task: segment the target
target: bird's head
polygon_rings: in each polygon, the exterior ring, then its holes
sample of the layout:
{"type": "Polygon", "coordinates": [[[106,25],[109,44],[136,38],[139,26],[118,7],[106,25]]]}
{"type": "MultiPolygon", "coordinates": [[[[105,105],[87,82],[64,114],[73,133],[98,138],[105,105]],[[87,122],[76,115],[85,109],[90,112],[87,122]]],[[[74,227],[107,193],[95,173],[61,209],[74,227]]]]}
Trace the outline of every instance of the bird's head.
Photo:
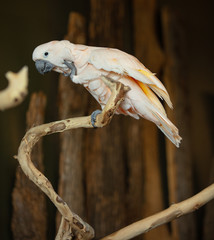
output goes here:
{"type": "Polygon", "coordinates": [[[52,71],[52,70],[57,72],[62,73],[67,76],[75,73],[76,69],[71,59],[71,53],[69,48],[67,47],[68,41],[52,41],[47,43],[46,43],[39,46],[34,49],[32,57],[34,62],[35,60],[35,65],[38,71],[42,74],[52,71]]]}

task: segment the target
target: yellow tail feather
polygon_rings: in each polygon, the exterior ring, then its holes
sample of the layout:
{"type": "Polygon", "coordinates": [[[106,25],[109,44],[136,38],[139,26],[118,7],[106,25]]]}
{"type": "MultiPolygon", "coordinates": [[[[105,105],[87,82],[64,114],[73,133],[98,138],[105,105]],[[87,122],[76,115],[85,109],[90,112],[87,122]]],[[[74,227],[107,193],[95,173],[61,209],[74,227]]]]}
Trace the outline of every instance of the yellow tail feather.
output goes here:
{"type": "Polygon", "coordinates": [[[159,100],[156,96],[150,89],[148,86],[139,81],[135,80],[136,83],[138,84],[145,94],[149,99],[160,111],[161,112],[166,116],[166,113],[162,105],[159,100]]]}
{"type": "MultiPolygon", "coordinates": [[[[166,90],[165,92],[163,89],[161,89],[155,85],[154,84],[150,84],[148,85],[161,99],[163,98],[166,102],[170,108],[173,108],[172,103],[168,94],[166,90]]],[[[155,74],[150,72],[150,71],[145,70],[141,69],[139,69],[137,70],[152,81],[154,81],[154,76],[155,74]]],[[[160,81],[156,78],[155,76],[156,80],[160,81]]],[[[162,87],[164,88],[164,86],[162,87]]]]}
{"type": "Polygon", "coordinates": [[[159,97],[164,99],[169,107],[172,109],[173,107],[172,103],[168,94],[168,93],[159,88],[154,85],[149,85],[149,86],[159,97]]]}

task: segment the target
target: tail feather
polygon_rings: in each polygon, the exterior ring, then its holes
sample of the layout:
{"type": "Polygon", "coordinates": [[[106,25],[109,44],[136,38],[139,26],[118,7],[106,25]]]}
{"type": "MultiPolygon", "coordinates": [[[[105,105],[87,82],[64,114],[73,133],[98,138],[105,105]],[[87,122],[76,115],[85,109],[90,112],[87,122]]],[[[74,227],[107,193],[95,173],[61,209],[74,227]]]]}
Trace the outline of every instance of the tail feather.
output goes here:
{"type": "Polygon", "coordinates": [[[168,106],[172,109],[173,107],[172,103],[168,94],[166,91],[164,91],[161,89],[154,85],[149,85],[149,86],[160,98],[165,100],[168,106]]]}
{"type": "Polygon", "coordinates": [[[159,124],[156,124],[159,129],[165,134],[168,139],[176,145],[176,147],[179,147],[179,145],[182,139],[179,135],[178,129],[176,127],[167,117],[162,116],[158,113],[157,112],[153,112],[153,114],[158,120],[159,124]]]}
{"type": "Polygon", "coordinates": [[[151,72],[147,69],[145,68],[143,69],[138,69],[137,71],[141,73],[144,78],[144,82],[140,77],[140,79],[136,77],[135,79],[145,84],[151,88],[161,99],[164,99],[170,108],[173,108],[172,103],[170,99],[169,95],[166,89],[159,79],[151,72]],[[150,82],[145,82],[145,77],[148,80],[150,80],[150,82]]]}
{"type": "MultiPolygon", "coordinates": [[[[144,84],[143,83],[136,80],[135,81],[140,87],[144,93],[148,98],[159,110],[163,114],[166,116],[166,114],[165,110],[157,97],[152,91],[153,90],[150,90],[149,86],[144,84]]],[[[160,94],[159,97],[161,98],[160,94]]]]}

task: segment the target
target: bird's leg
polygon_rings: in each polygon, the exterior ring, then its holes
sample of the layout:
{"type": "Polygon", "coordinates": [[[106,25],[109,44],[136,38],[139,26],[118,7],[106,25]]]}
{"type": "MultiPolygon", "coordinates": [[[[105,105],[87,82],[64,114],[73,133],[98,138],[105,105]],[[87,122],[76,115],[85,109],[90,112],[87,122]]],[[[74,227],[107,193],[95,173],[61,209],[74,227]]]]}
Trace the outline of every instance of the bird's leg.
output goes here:
{"type": "Polygon", "coordinates": [[[71,80],[73,77],[73,76],[77,74],[77,70],[73,62],[70,62],[65,60],[64,63],[70,70],[71,68],[71,73],[70,73],[66,76],[70,76],[71,80]]]}
{"type": "Polygon", "coordinates": [[[101,77],[101,78],[104,83],[108,86],[111,91],[111,95],[106,105],[102,111],[98,110],[94,111],[91,115],[91,123],[93,127],[102,127],[108,124],[111,120],[115,112],[123,100],[125,95],[130,89],[129,87],[124,85],[120,82],[117,81],[117,82],[108,77],[104,76],[101,77]]]}

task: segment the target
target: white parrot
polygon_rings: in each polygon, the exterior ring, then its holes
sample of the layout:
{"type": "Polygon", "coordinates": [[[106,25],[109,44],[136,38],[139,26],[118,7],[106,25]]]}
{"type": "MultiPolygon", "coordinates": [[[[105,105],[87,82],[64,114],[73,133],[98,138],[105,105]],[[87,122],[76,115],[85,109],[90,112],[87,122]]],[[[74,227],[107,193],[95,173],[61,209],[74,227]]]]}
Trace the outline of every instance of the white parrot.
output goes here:
{"type": "MultiPolygon", "coordinates": [[[[130,90],[126,93],[124,101],[120,105],[116,112],[118,114],[128,115],[134,118],[138,119],[142,117],[155,123],[160,130],[178,147],[182,138],[178,135],[178,130],[168,118],[164,109],[157,96],[166,101],[170,108],[173,107],[166,89],[157,77],[144,66],[138,59],[133,56],[114,48],[92,47],[78,44],[74,44],[66,40],[60,41],[52,41],[41,45],[35,48],[32,56],[38,71],[43,74],[52,70],[58,72],[62,73],[66,76],[70,76],[71,80],[75,83],[82,84],[92,95],[99,103],[103,109],[111,94],[110,90],[101,79],[102,75],[109,77],[116,81],[119,81],[125,85],[130,87],[130,90]]],[[[95,116],[92,120],[93,127],[96,118],[95,116]]]]}

